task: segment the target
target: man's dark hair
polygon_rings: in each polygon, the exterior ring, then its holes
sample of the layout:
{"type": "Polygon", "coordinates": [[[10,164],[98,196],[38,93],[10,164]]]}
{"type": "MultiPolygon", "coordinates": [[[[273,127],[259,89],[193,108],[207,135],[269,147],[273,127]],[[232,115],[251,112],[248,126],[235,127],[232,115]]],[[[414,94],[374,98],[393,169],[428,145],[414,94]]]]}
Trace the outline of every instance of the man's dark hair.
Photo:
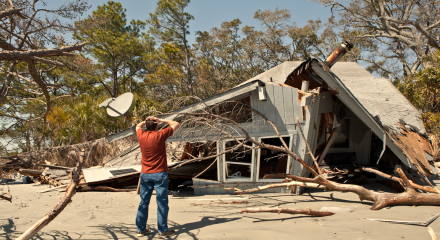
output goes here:
{"type": "Polygon", "coordinates": [[[154,131],[156,129],[157,123],[155,121],[151,120],[146,120],[145,122],[145,126],[148,132],[149,131],[154,131]]]}

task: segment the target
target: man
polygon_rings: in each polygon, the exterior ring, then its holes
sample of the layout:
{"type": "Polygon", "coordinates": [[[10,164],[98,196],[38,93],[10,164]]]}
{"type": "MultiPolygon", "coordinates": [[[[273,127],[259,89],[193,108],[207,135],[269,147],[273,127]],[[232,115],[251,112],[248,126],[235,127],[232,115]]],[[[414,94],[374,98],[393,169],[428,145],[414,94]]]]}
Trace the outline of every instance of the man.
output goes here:
{"type": "Polygon", "coordinates": [[[148,218],[148,208],[151,196],[154,188],[156,189],[156,199],[158,207],[157,212],[157,221],[159,237],[169,236],[175,234],[175,230],[168,230],[167,221],[169,208],[168,205],[168,170],[165,143],[168,137],[172,136],[179,126],[178,122],[150,117],[144,122],[139,123],[136,127],[136,132],[142,155],[142,169],[140,178],[140,195],[141,199],[136,218],[136,223],[139,237],[143,236],[151,231],[145,226],[148,218]],[[166,123],[170,126],[158,132],[158,122],[166,123]],[[144,125],[147,131],[143,131],[144,125]]]}

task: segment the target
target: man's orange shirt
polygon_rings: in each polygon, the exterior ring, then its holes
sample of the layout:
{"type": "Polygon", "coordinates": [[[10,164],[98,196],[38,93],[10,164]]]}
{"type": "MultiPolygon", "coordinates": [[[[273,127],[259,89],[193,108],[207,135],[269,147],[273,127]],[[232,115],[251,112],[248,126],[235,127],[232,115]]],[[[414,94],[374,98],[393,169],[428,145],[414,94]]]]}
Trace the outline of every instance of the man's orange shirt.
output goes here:
{"type": "Polygon", "coordinates": [[[145,131],[139,128],[136,133],[139,142],[140,148],[142,155],[142,173],[155,173],[164,172],[168,171],[166,151],[165,143],[168,137],[170,137],[173,133],[173,128],[169,127],[159,131],[145,131]]]}

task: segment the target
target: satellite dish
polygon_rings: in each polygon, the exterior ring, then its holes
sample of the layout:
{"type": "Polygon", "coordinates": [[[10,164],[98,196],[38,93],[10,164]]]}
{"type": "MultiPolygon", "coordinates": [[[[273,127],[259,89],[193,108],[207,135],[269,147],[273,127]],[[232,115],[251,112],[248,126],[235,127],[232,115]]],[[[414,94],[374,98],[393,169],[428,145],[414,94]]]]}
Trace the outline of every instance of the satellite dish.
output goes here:
{"type": "Polygon", "coordinates": [[[99,108],[103,107],[107,107],[110,102],[114,100],[114,98],[110,98],[106,100],[100,104],[99,103],[99,108]]]}
{"type": "Polygon", "coordinates": [[[110,98],[106,100],[99,105],[99,107],[106,107],[108,115],[112,117],[118,117],[122,116],[128,111],[132,104],[134,98],[132,93],[128,92],[121,95],[115,99],[114,98],[110,98]]]}

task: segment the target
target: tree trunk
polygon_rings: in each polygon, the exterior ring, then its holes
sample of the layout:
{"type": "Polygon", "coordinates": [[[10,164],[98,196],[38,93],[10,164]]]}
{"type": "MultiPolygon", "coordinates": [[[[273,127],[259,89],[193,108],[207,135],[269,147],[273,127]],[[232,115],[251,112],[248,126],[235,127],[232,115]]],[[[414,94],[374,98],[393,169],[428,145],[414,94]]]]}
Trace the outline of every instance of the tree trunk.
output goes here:
{"type": "MultiPolygon", "coordinates": [[[[386,174],[374,169],[363,167],[362,170],[368,172],[376,174],[390,180],[392,180],[400,183],[402,181],[400,178],[386,174]]],[[[427,186],[422,186],[410,181],[410,183],[413,188],[421,190],[427,192],[440,194],[440,190],[427,186]]]]}
{"type": "Polygon", "coordinates": [[[408,184],[406,184],[407,190],[403,193],[382,193],[376,192],[372,190],[367,189],[361,186],[349,184],[341,184],[331,181],[325,179],[319,176],[312,179],[310,178],[299,177],[294,175],[282,174],[271,174],[264,177],[267,178],[276,178],[274,177],[283,178],[287,177],[297,181],[319,184],[323,186],[330,190],[345,192],[350,192],[354,193],[358,195],[361,201],[365,200],[372,201],[374,205],[369,209],[374,210],[379,210],[383,208],[388,206],[399,205],[433,205],[440,206],[440,194],[429,194],[419,193],[415,191],[412,187],[408,187],[408,184]]]}

